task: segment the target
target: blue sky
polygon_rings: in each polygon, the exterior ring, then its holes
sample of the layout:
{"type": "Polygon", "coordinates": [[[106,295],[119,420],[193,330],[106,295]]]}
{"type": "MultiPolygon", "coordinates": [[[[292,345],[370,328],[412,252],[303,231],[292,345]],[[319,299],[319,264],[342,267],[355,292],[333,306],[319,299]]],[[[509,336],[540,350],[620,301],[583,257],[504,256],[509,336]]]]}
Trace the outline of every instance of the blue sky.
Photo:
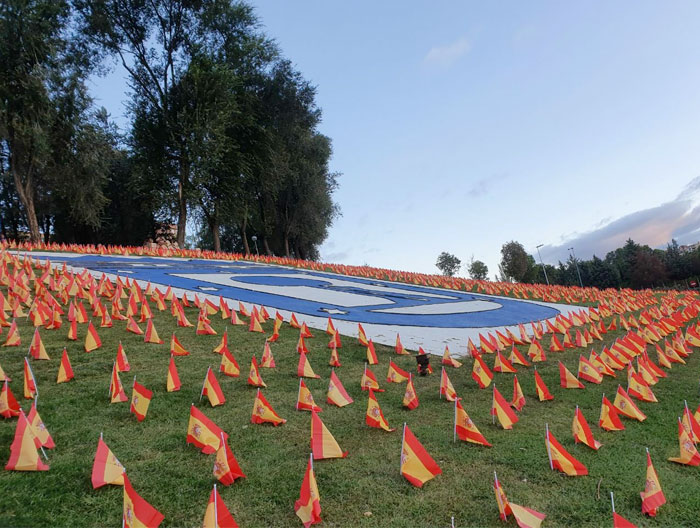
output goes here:
{"type": "MultiPolygon", "coordinates": [[[[503,242],[519,240],[531,254],[539,243],[546,262],[565,260],[572,244],[578,257],[603,256],[629,237],[652,246],[664,246],[674,235],[681,243],[700,241],[700,209],[695,209],[700,167],[700,41],[697,37],[699,2],[369,2],[297,1],[270,0],[254,3],[265,30],[318,90],[317,100],[324,113],[321,131],[333,139],[332,169],[342,173],[336,197],[342,211],[321,251],[325,261],[436,273],[435,260],[441,251],[452,252],[466,262],[472,255],[486,263],[493,278],[503,242]]],[[[122,125],[125,83],[119,70],[93,83],[96,97],[122,125]]]]}

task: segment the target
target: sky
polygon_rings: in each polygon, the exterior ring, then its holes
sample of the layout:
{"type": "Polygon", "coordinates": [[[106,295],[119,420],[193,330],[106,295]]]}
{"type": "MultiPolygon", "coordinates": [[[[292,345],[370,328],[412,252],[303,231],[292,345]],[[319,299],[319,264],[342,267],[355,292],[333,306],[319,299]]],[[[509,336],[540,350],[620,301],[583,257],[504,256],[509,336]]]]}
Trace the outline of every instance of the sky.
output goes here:
{"type": "MultiPolygon", "coordinates": [[[[565,261],[572,246],[578,258],[602,257],[630,237],[639,243],[662,248],[674,237],[682,244],[700,241],[700,39],[696,38],[700,7],[697,1],[555,2],[368,1],[266,0],[253,3],[265,33],[276,40],[285,56],[317,87],[317,101],[324,114],[319,130],[333,141],[332,170],[341,173],[335,197],[341,211],[320,251],[324,261],[437,274],[435,262],[442,250],[454,254],[466,264],[472,258],[486,262],[491,279],[497,273],[501,245],[515,239],[537,258],[537,244],[546,263],[565,261]]],[[[108,76],[94,79],[92,93],[122,127],[129,125],[123,108],[128,84],[117,67],[108,76]]],[[[466,266],[458,274],[467,276],[466,266]]]]}

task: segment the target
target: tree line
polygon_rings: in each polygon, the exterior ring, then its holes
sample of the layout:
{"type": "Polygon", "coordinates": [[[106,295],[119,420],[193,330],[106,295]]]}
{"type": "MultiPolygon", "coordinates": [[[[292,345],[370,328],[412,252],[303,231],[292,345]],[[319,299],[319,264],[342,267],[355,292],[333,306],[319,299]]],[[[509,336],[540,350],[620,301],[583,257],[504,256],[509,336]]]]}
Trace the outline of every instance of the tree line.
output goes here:
{"type": "Polygon", "coordinates": [[[254,235],[265,253],[311,259],[318,258],[318,248],[339,210],[333,198],[338,175],[330,171],[331,140],[318,131],[322,115],[316,103],[316,90],[282,53],[277,44],[262,31],[251,5],[225,0],[6,0],[0,4],[0,231],[6,239],[27,236],[32,240],[138,245],[177,224],[176,242],[183,248],[187,240],[207,249],[248,252],[254,235]],[[129,131],[118,131],[105,110],[96,106],[88,86],[91,76],[106,72],[116,61],[127,72],[129,131]],[[188,225],[196,230],[187,238],[188,225]]]}
{"type": "MultiPolygon", "coordinates": [[[[603,259],[595,256],[588,260],[575,258],[572,254],[567,261],[556,265],[537,263],[533,255],[527,253],[522,244],[516,241],[507,242],[502,247],[498,273],[494,280],[499,281],[561,285],[606,288],[689,288],[694,281],[696,288],[700,280],[700,247],[681,249],[676,240],[672,240],[665,249],[654,249],[628,239],[624,246],[607,253],[603,259]]],[[[461,268],[461,259],[447,252],[439,254],[436,266],[445,276],[454,276],[461,268]]],[[[487,279],[488,269],[484,263],[472,258],[466,269],[472,279],[487,279]]]]}

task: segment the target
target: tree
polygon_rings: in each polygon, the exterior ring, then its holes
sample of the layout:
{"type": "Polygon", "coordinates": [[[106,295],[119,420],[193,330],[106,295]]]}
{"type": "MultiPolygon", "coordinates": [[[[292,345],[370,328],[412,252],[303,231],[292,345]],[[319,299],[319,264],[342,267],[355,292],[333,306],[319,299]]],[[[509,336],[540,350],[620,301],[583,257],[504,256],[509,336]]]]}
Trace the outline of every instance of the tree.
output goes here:
{"type": "Polygon", "coordinates": [[[445,276],[451,277],[455,275],[459,269],[461,265],[461,260],[455,256],[451,254],[446,252],[442,252],[437,259],[436,266],[443,274],[445,276]]]}
{"type": "Polygon", "coordinates": [[[488,268],[485,263],[479,260],[474,260],[472,256],[468,269],[468,272],[471,278],[475,280],[486,280],[488,273],[488,268]]]}
{"type": "Polygon", "coordinates": [[[506,279],[512,281],[521,282],[526,278],[530,264],[527,253],[521,243],[514,241],[510,241],[502,246],[501,251],[502,258],[501,263],[502,274],[504,274],[506,279]]]}

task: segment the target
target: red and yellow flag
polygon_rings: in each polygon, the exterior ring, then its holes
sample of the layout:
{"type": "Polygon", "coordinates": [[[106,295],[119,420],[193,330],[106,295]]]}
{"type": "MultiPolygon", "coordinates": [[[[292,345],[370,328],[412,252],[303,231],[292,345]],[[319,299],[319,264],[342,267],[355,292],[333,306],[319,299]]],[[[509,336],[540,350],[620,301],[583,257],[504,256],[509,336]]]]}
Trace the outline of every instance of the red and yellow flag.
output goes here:
{"type": "Polygon", "coordinates": [[[556,469],[570,476],[580,476],[587,475],[588,471],[586,467],[561,446],[547,426],[546,431],[545,443],[550,461],[550,465],[552,469],[556,469]]]}
{"type": "Polygon", "coordinates": [[[50,434],[44,424],[36,408],[36,399],[32,404],[27,418],[34,434],[37,448],[42,447],[53,449],[55,444],[50,434]]]}
{"type": "Polygon", "coordinates": [[[123,388],[119,375],[116,364],[114,361],[112,374],[110,384],[110,397],[111,403],[115,403],[126,402],[128,399],[123,388]]]}
{"type": "Polygon", "coordinates": [[[134,380],[132,390],[132,396],[130,408],[130,412],[134,414],[139,422],[143,421],[145,419],[152,396],[153,392],[134,380]]]}
{"type": "Polygon", "coordinates": [[[259,372],[257,362],[256,356],[253,354],[249,371],[249,376],[247,382],[250,385],[258,387],[266,387],[266,385],[262,379],[259,372]]]}
{"type": "Polygon", "coordinates": [[[366,413],[366,424],[371,427],[376,428],[380,428],[388,432],[392,432],[396,428],[391,428],[385,418],[372,389],[370,389],[369,392],[368,403],[366,413]]]}
{"type": "Polygon", "coordinates": [[[509,361],[513,364],[518,364],[524,366],[530,366],[530,364],[525,358],[518,350],[514,344],[511,349],[511,353],[509,357],[509,361]]]}
{"type": "Polygon", "coordinates": [[[641,422],[645,420],[646,416],[636,405],[624,389],[619,385],[614,402],[614,405],[617,411],[625,416],[635,419],[641,422]]]}
{"type": "Polygon", "coordinates": [[[148,343],[157,344],[163,344],[163,340],[159,338],[157,331],[153,323],[152,319],[149,318],[147,322],[146,333],[145,331],[144,342],[148,343]]]}
{"type": "Polygon", "coordinates": [[[371,339],[370,339],[366,348],[366,357],[367,361],[370,365],[374,365],[378,364],[378,360],[373,342],[371,339]]]}
{"type": "Polygon", "coordinates": [[[327,403],[341,407],[343,407],[352,403],[353,403],[353,399],[349,396],[341,382],[333,370],[330,377],[327,395],[327,403]]]}
{"type": "Polygon", "coordinates": [[[495,472],[494,473],[494,490],[496,497],[501,520],[508,521],[508,515],[512,515],[520,528],[539,528],[546,517],[546,515],[527,507],[522,506],[508,501],[495,472]]]}
{"type": "Polygon", "coordinates": [[[242,471],[238,463],[227,442],[227,440],[222,433],[220,436],[221,439],[220,444],[216,452],[216,457],[213,468],[213,476],[223,484],[227,486],[231,485],[237,478],[245,478],[246,476],[242,471]]]}
{"type": "Polygon", "coordinates": [[[505,429],[512,429],[512,427],[519,419],[508,403],[494,385],[491,411],[491,415],[496,417],[501,425],[505,429]]]}
{"type": "Polygon", "coordinates": [[[12,323],[9,329],[5,342],[2,346],[5,347],[16,346],[20,346],[21,342],[19,331],[17,327],[16,321],[13,319],[12,323]]]}
{"type": "Polygon", "coordinates": [[[511,406],[515,408],[517,411],[521,411],[524,406],[526,402],[524,394],[518,380],[517,375],[515,375],[513,381],[513,397],[511,402],[511,406]]]}
{"type": "Polygon", "coordinates": [[[445,367],[443,365],[441,372],[441,377],[439,393],[440,397],[444,396],[448,402],[453,402],[457,397],[456,392],[447,374],[445,367]]]}
{"type": "Polygon", "coordinates": [[[189,351],[185,349],[178,339],[174,333],[173,333],[171,337],[170,346],[170,353],[174,356],[184,356],[189,355],[189,351]]]}
{"type": "Polygon", "coordinates": [[[649,386],[639,374],[640,373],[634,373],[630,369],[628,379],[628,387],[627,391],[629,395],[646,402],[658,402],[653,392],[649,386]]]}
{"type": "Polygon", "coordinates": [[[384,390],[379,388],[379,385],[375,375],[365,364],[365,369],[361,381],[361,388],[363,391],[372,390],[376,392],[384,392],[384,390]]]}
{"type": "Polygon", "coordinates": [[[260,390],[258,388],[254,402],[251,419],[251,422],[256,424],[271,423],[275,426],[286,423],[286,419],[282,419],[274,410],[268,402],[260,390]]]}
{"type": "Polygon", "coordinates": [[[407,384],[403,400],[403,406],[410,410],[416,409],[419,405],[419,400],[412,380],[412,376],[413,375],[409,374],[409,380],[407,384]]]}
{"type": "Polygon", "coordinates": [[[269,341],[265,341],[264,350],[261,360],[260,367],[263,368],[276,368],[275,362],[270,346],[269,341]]]}
{"type": "Polygon", "coordinates": [[[92,471],[92,485],[94,489],[110,484],[115,485],[123,485],[124,481],[123,477],[125,469],[104,441],[101,433],[98,443],[97,450],[95,454],[92,471]]]}
{"type": "Polygon", "coordinates": [[[24,399],[34,399],[37,394],[36,380],[27,358],[25,356],[23,366],[24,392],[24,399]]]}
{"type": "Polygon", "coordinates": [[[589,382],[600,384],[602,381],[602,374],[597,367],[581,355],[580,355],[579,359],[578,372],[578,377],[589,382]]]}
{"type": "Polygon", "coordinates": [[[397,333],[396,339],[395,350],[396,354],[401,355],[409,355],[410,353],[406,350],[402,344],[400,339],[400,335],[397,333]]]}
{"type": "Polygon", "coordinates": [[[222,354],[223,350],[228,348],[228,338],[227,331],[225,330],[220,342],[219,343],[213,350],[214,353],[222,354]]]}
{"type": "Polygon", "coordinates": [[[137,335],[143,335],[143,330],[139,327],[137,323],[132,317],[128,317],[127,321],[126,330],[137,335]]]}
{"type": "Polygon", "coordinates": [[[441,469],[432,457],[431,457],[406,424],[404,424],[403,436],[401,452],[401,458],[400,473],[413,485],[417,487],[422,487],[424,483],[442,473],[441,469]]]}
{"type": "Polygon", "coordinates": [[[617,410],[613,404],[603,395],[600,416],[598,426],[608,431],[617,431],[625,429],[624,425],[618,415],[617,410]]]}
{"type": "Polygon", "coordinates": [[[461,403],[461,398],[457,398],[455,401],[455,436],[461,440],[480,445],[491,447],[491,445],[483,436],[468,415],[461,403]]]}
{"type": "Polygon", "coordinates": [[[329,362],[329,365],[333,367],[339,367],[342,365],[341,364],[338,352],[336,348],[335,347],[331,349],[331,354],[329,362]]]}
{"type": "Polygon", "coordinates": [[[451,355],[448,346],[446,345],[442,360],[442,364],[447,366],[451,366],[455,368],[458,368],[462,366],[462,363],[451,357],[451,355]]]}
{"type": "Polygon", "coordinates": [[[697,450],[689,433],[683,425],[679,417],[678,424],[678,432],[680,452],[679,457],[671,457],[667,460],[683,465],[696,466],[700,465],[700,454],[697,450]]]}
{"type": "Polygon", "coordinates": [[[647,451],[647,464],[645,484],[644,489],[640,494],[642,502],[642,513],[651,516],[656,516],[658,508],[665,504],[666,500],[648,450],[647,451]]]}
{"type": "Polygon", "coordinates": [[[582,443],[594,450],[598,450],[602,444],[599,441],[595,440],[588,424],[578,406],[577,405],[572,425],[572,432],[576,443],[582,443]]]}
{"type": "Polygon", "coordinates": [[[74,379],[74,375],[67,352],[66,348],[64,348],[61,359],[57,375],[57,383],[61,383],[69,381],[74,379]]]}
{"type": "Polygon", "coordinates": [[[218,426],[193,405],[191,405],[187,433],[186,444],[193,444],[201,450],[205,454],[212,454],[216,452],[220,445],[222,433],[226,439],[229,436],[221,430],[218,426]]]}
{"type": "Polygon", "coordinates": [[[489,386],[493,378],[493,374],[482,358],[480,354],[476,353],[473,353],[473,360],[474,358],[472,373],[472,377],[479,387],[483,389],[489,386]]]}
{"type": "Polygon", "coordinates": [[[494,364],[493,371],[501,373],[513,373],[517,371],[511,363],[498,351],[494,360],[494,364]]]}
{"type": "Polygon", "coordinates": [[[7,418],[11,418],[20,415],[20,407],[9,387],[7,378],[4,382],[2,390],[0,393],[0,416],[7,418]]]}
{"type": "Polygon", "coordinates": [[[369,347],[369,342],[367,338],[364,330],[361,324],[359,322],[358,324],[358,340],[360,345],[365,347],[369,347]]]}
{"type": "Polygon", "coordinates": [[[298,396],[296,404],[296,410],[305,410],[319,412],[321,411],[321,408],[316,405],[314,401],[313,397],[311,393],[302,379],[300,377],[299,381],[299,385],[298,396]]]}
{"type": "Polygon", "coordinates": [[[202,526],[202,528],[238,528],[238,526],[217,490],[215,485],[210,495],[205,514],[202,526]]]}
{"type": "Polygon", "coordinates": [[[407,381],[409,378],[410,374],[396,365],[392,360],[390,360],[388,369],[387,378],[387,382],[394,383],[401,383],[407,381]]]}
{"type": "Polygon", "coordinates": [[[313,468],[313,454],[311,454],[308,463],[300,491],[300,495],[294,506],[296,514],[301,520],[305,528],[309,528],[310,526],[321,522],[320,512],[321,514],[320,497],[313,468]]]}
{"type": "Polygon", "coordinates": [[[47,353],[39,332],[39,328],[36,328],[29,348],[29,352],[32,358],[36,360],[48,360],[50,359],[47,353]]]}
{"type": "Polygon", "coordinates": [[[176,366],[173,355],[171,355],[168,369],[167,378],[166,384],[167,392],[172,392],[179,391],[181,387],[181,384],[176,366]]]}
{"type": "Polygon", "coordinates": [[[573,389],[583,389],[585,388],[583,384],[567,369],[561,361],[559,363],[560,385],[562,388],[573,389]]]}
{"type": "Polygon", "coordinates": [[[157,528],[165,517],[137,493],[133,488],[125,472],[124,475],[123,524],[125,528],[157,528]]]}
{"type": "Polygon", "coordinates": [[[302,352],[299,357],[298,365],[297,370],[297,376],[300,377],[316,378],[320,378],[320,375],[315,374],[307,357],[306,353],[302,352]]]}
{"type": "Polygon", "coordinates": [[[341,449],[333,436],[322,421],[315,410],[312,411],[311,428],[311,445],[314,459],[343,458],[347,456],[348,452],[341,449]]]}
{"type": "Polygon", "coordinates": [[[222,352],[220,366],[219,371],[225,375],[231,377],[239,377],[240,373],[240,368],[235,358],[228,348],[224,348],[222,352]]]}
{"type": "Polygon", "coordinates": [[[116,358],[116,364],[118,372],[126,372],[130,371],[130,365],[128,359],[126,355],[123,347],[120,340],[118,347],[116,358]]]}
{"type": "Polygon", "coordinates": [[[91,352],[101,347],[102,343],[100,338],[94,326],[90,320],[88,327],[84,345],[85,352],[91,352]]]}
{"type": "Polygon", "coordinates": [[[49,466],[41,461],[37,447],[37,441],[27,417],[20,411],[13,441],[10,446],[10,458],[5,468],[6,470],[23,471],[45,471],[49,470],[49,466]]]}
{"type": "Polygon", "coordinates": [[[546,356],[543,348],[538,340],[533,340],[528,349],[528,356],[532,362],[542,362],[546,361],[546,356]]]}
{"type": "Polygon", "coordinates": [[[203,395],[207,397],[212,407],[224,404],[226,400],[224,395],[213,370],[209,366],[205,377],[200,397],[200,401],[203,395]]]}
{"type": "Polygon", "coordinates": [[[535,385],[538,398],[541,401],[546,401],[554,399],[553,395],[549,392],[548,388],[540,376],[536,369],[534,375],[535,381],[535,385]]]}

